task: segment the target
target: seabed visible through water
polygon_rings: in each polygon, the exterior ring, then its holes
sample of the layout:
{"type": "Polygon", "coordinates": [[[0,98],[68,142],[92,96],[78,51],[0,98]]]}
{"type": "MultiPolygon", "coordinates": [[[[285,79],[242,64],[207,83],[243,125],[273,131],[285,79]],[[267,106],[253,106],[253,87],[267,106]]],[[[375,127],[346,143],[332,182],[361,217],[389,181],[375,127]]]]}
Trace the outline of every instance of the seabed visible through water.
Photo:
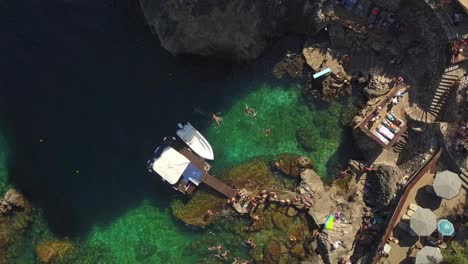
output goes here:
{"type": "MultiPolygon", "coordinates": [[[[220,127],[213,123],[203,132],[212,145],[215,153],[214,173],[220,169],[238,165],[256,157],[273,157],[280,154],[296,154],[308,156],[312,159],[316,171],[323,177],[333,177],[335,172],[349,156],[349,136],[345,130],[346,123],[350,121],[355,111],[351,98],[329,104],[307,104],[301,94],[301,89],[296,84],[289,87],[272,87],[265,84],[246,93],[224,109],[219,111],[223,119],[220,127]],[[304,148],[298,141],[299,133],[305,133],[309,148],[304,148]],[[257,114],[255,119],[245,113],[246,105],[256,110],[257,114]],[[270,134],[266,134],[264,129],[270,129],[270,134]]],[[[175,220],[167,204],[177,196],[175,192],[173,196],[157,198],[167,200],[162,202],[150,199],[141,201],[139,205],[128,210],[110,223],[104,225],[96,224],[89,232],[73,239],[80,260],[76,259],[76,263],[192,263],[216,258],[207,251],[207,247],[219,243],[239,257],[248,258],[247,250],[236,235],[236,221],[240,223],[245,220],[238,220],[233,222],[216,224],[202,230],[191,228],[175,220]]],[[[11,249],[16,257],[16,263],[33,263],[37,261],[35,255],[35,246],[42,241],[54,239],[55,235],[51,234],[38,209],[33,225],[11,249]]],[[[6,184],[6,165],[8,152],[6,143],[0,136],[0,187],[6,184]]],[[[267,241],[279,231],[270,230],[257,233],[255,239],[267,241]]],[[[206,117],[200,116],[201,123],[206,122],[206,117]]],[[[194,125],[200,122],[193,120],[194,125]]],[[[4,192],[6,188],[0,188],[4,192]]]]}

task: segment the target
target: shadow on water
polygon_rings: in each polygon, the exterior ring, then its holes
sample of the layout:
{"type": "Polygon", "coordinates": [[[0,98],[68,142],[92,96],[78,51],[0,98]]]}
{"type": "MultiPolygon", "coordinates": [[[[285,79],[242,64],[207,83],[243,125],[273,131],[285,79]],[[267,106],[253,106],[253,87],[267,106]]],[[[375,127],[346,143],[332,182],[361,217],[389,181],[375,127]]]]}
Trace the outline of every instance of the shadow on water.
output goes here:
{"type": "Polygon", "coordinates": [[[13,2],[7,6],[0,6],[1,27],[7,26],[5,40],[0,43],[2,53],[0,91],[6,105],[9,130],[13,132],[8,138],[14,145],[13,161],[10,165],[9,179],[33,201],[42,207],[51,229],[58,234],[72,236],[85,232],[95,223],[106,224],[129,208],[138,205],[144,199],[152,199],[161,206],[167,206],[169,196],[174,195],[174,191],[146,171],[146,161],[162,138],[175,132],[177,121],[202,119],[206,118],[193,112],[194,107],[199,106],[208,111],[213,111],[223,103],[212,98],[224,98],[226,89],[218,85],[232,71],[231,67],[219,62],[209,62],[196,58],[174,58],[160,48],[157,40],[145,26],[141,18],[135,14],[128,15],[128,4],[119,5],[117,1],[99,2],[83,0],[79,1],[56,1],[44,5],[38,2],[27,8],[23,3],[13,2]]]}

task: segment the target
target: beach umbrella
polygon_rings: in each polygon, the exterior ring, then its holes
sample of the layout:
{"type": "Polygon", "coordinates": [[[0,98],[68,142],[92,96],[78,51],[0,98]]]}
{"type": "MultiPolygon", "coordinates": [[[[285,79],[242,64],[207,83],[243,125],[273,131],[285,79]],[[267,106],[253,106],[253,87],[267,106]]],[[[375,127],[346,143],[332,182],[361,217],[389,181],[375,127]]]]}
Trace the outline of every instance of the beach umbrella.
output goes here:
{"type": "Polygon", "coordinates": [[[435,247],[428,246],[424,246],[418,253],[417,252],[415,264],[437,264],[441,262],[443,258],[439,248],[435,247]]]}
{"type": "Polygon", "coordinates": [[[433,187],[435,191],[438,196],[446,199],[450,199],[458,195],[459,192],[461,187],[461,180],[458,176],[458,175],[450,171],[446,170],[445,171],[437,173],[436,177],[433,184],[433,187]]]}
{"type": "Polygon", "coordinates": [[[437,218],[435,214],[430,210],[425,208],[419,207],[418,207],[411,217],[410,222],[410,228],[419,236],[429,236],[435,230],[437,226],[436,219],[437,218]]]}
{"type": "Polygon", "coordinates": [[[449,220],[445,219],[440,219],[437,224],[437,228],[438,232],[444,236],[453,236],[453,235],[455,232],[454,226],[453,225],[449,220]]]}

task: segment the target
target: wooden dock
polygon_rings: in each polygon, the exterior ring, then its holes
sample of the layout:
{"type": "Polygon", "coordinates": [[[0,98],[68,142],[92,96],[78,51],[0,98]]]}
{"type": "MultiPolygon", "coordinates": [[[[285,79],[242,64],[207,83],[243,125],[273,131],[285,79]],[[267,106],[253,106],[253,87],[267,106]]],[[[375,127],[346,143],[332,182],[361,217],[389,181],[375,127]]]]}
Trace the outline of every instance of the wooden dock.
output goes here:
{"type": "MultiPolygon", "coordinates": [[[[196,154],[193,152],[181,142],[175,141],[170,145],[177,151],[184,156],[196,167],[200,170],[204,172],[204,174],[201,179],[201,183],[202,182],[218,192],[229,198],[235,197],[236,190],[230,187],[224,183],[212,176],[208,174],[209,169],[210,171],[211,166],[196,154]]],[[[179,184],[178,190],[189,195],[193,193],[196,187],[197,186],[190,185],[185,191],[185,184],[179,184]]]]}
{"type": "Polygon", "coordinates": [[[208,174],[205,174],[201,179],[202,182],[218,192],[229,198],[235,197],[236,193],[236,190],[235,190],[224,183],[220,181],[214,177],[208,174]]]}

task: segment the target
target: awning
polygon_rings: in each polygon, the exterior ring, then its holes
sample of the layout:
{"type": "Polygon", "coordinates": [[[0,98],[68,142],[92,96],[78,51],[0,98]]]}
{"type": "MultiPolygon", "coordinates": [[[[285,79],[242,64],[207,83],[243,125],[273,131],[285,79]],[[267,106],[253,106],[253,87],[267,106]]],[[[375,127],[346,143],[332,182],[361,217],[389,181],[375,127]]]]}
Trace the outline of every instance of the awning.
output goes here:
{"type": "Polygon", "coordinates": [[[174,184],[178,181],[185,170],[190,163],[190,161],[184,156],[171,147],[166,147],[161,153],[159,157],[155,159],[152,167],[154,171],[170,184],[174,184]]]}

